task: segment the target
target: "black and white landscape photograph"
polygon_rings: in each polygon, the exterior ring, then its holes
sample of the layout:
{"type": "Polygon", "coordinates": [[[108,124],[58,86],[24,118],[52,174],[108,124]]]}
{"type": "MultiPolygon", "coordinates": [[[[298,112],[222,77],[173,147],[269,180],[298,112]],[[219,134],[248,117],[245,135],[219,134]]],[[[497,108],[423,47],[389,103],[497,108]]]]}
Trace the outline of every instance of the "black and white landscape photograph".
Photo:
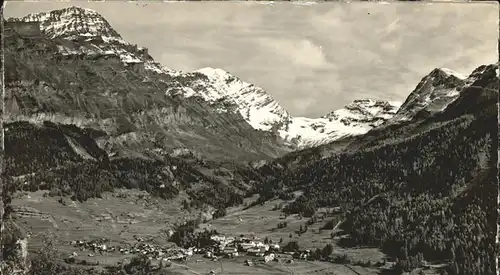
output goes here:
{"type": "Polygon", "coordinates": [[[497,267],[498,128],[499,50],[498,3],[367,2],[349,3],[279,2],[203,2],[87,1],[27,2],[9,2],[3,7],[3,125],[1,235],[1,275],[179,275],[200,274],[297,275],[494,275],[497,267]]]}

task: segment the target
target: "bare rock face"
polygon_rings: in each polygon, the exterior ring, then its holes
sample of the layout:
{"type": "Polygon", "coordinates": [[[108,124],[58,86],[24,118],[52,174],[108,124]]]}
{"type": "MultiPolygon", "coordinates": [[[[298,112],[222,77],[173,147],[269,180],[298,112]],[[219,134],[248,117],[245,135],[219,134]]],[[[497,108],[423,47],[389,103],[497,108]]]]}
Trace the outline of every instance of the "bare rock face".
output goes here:
{"type": "Polygon", "coordinates": [[[391,122],[407,121],[412,119],[420,114],[425,113],[430,114],[443,111],[450,104],[458,98],[464,86],[471,81],[472,76],[469,77],[463,76],[451,70],[444,68],[436,68],[423,78],[413,91],[412,91],[396,114],[391,120],[391,122]]]}

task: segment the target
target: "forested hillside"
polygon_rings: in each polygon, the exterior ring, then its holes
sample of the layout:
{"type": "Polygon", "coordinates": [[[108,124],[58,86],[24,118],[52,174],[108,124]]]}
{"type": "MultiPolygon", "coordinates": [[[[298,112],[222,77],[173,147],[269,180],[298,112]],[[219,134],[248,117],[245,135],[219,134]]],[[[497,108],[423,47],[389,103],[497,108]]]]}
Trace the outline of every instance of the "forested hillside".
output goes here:
{"type": "Polygon", "coordinates": [[[193,196],[193,205],[199,206],[203,203],[211,205],[215,208],[224,208],[241,202],[242,196],[247,192],[246,187],[242,184],[245,176],[236,172],[239,168],[235,165],[235,173],[220,173],[221,169],[220,164],[193,158],[178,157],[167,155],[160,159],[128,158],[121,158],[109,159],[105,152],[98,147],[93,137],[103,135],[103,133],[88,129],[81,129],[73,125],[62,125],[46,122],[42,126],[26,122],[16,122],[5,125],[6,133],[6,169],[5,173],[16,183],[17,188],[28,191],[45,190],[52,191],[53,195],[72,196],[74,200],[84,201],[89,198],[98,197],[105,191],[112,191],[116,188],[136,188],[147,191],[152,195],[164,198],[171,198],[175,196],[182,190],[187,192],[193,196]]]}
{"type": "Polygon", "coordinates": [[[422,260],[450,263],[447,270],[448,274],[495,274],[495,253],[497,178],[497,143],[498,130],[497,112],[498,80],[495,65],[481,67],[474,71],[476,79],[473,84],[461,91],[460,97],[444,111],[433,116],[390,128],[386,128],[360,138],[349,145],[351,149],[325,159],[311,158],[303,166],[290,168],[285,164],[266,165],[260,168],[265,174],[271,171],[260,191],[263,199],[300,189],[305,193],[286,208],[285,212],[310,215],[319,207],[340,205],[344,211],[345,222],[341,226],[352,238],[345,241],[345,245],[371,245],[380,247],[397,260],[398,269],[407,271],[422,264],[422,260]]]}
{"type": "Polygon", "coordinates": [[[51,38],[42,33],[21,35],[11,27],[6,32],[4,44],[6,74],[5,79],[5,148],[5,179],[15,184],[18,190],[50,190],[52,195],[68,196],[80,201],[100,196],[104,192],[120,188],[141,189],[161,198],[173,198],[180,192],[186,192],[193,206],[211,205],[215,208],[223,208],[241,201],[249,188],[241,171],[248,161],[272,158],[288,150],[277,143],[276,136],[253,129],[239,114],[218,110],[223,107],[229,109],[235,107],[206,102],[198,97],[186,98],[166,93],[173,89],[186,89],[194,80],[203,82],[204,76],[198,73],[182,75],[170,74],[149,68],[156,64],[146,51],[128,43],[96,37],[51,38]],[[142,67],[121,61],[119,53],[143,57],[142,67]]]}

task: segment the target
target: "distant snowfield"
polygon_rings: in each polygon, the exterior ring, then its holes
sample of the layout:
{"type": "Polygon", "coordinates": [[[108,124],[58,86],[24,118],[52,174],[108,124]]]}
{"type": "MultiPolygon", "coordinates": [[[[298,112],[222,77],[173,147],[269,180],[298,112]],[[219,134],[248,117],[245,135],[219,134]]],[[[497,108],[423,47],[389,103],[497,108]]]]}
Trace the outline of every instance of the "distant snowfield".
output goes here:
{"type": "Polygon", "coordinates": [[[464,80],[468,77],[464,75],[450,69],[446,68],[440,68],[441,70],[449,75],[452,75],[460,79],[464,80]]]}
{"type": "MultiPolygon", "coordinates": [[[[367,99],[356,101],[348,105],[348,109],[340,109],[320,118],[293,117],[271,96],[262,89],[239,79],[222,69],[206,67],[195,71],[204,75],[209,79],[209,83],[204,88],[197,91],[188,90],[184,95],[189,96],[199,96],[210,102],[214,102],[225,99],[237,105],[240,113],[255,130],[274,131],[284,140],[301,148],[313,146],[336,140],[347,136],[364,134],[375,126],[379,125],[394,115],[401,104],[400,102],[385,102],[367,99]],[[384,110],[384,106],[389,108],[391,110],[384,110]]],[[[207,84],[199,82],[200,85],[207,84]]]]}

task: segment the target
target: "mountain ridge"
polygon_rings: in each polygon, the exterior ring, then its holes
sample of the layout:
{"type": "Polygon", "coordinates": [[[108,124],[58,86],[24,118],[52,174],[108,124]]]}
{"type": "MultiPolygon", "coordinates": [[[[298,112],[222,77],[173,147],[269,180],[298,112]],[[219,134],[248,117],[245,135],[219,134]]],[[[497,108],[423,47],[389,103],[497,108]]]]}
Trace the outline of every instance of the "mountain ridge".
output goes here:
{"type": "Polygon", "coordinates": [[[58,46],[63,55],[72,55],[82,53],[89,55],[108,55],[116,54],[124,64],[132,66],[137,63],[143,63],[145,70],[167,76],[177,84],[170,83],[166,93],[172,96],[181,96],[186,98],[197,97],[214,106],[218,113],[239,113],[252,128],[260,131],[269,132],[281,138],[286,145],[292,149],[303,149],[324,144],[350,136],[362,135],[374,128],[384,124],[389,120],[393,123],[411,119],[416,113],[433,105],[435,99],[420,100],[415,95],[417,89],[427,88],[426,95],[450,102],[456,99],[457,93],[438,96],[433,95],[435,90],[439,90],[443,78],[452,78],[462,82],[464,77],[446,68],[436,69],[424,78],[406,100],[405,103],[368,99],[355,100],[344,107],[317,118],[297,117],[293,116],[262,88],[246,82],[222,69],[207,67],[190,72],[182,72],[167,68],[154,61],[145,48],[140,48],[127,42],[114,30],[106,19],[93,10],[73,6],[64,9],[28,15],[17,19],[8,19],[12,21],[41,22],[41,30],[51,38],[61,38],[69,40],[83,39],[90,43],[90,47],[76,48],[58,46]]]}
{"type": "Polygon", "coordinates": [[[468,77],[457,98],[442,105],[444,109],[417,116],[397,124],[387,124],[373,130],[362,136],[355,137],[339,150],[333,147],[325,148],[314,148],[292,153],[259,166],[262,183],[258,189],[260,203],[276,198],[294,198],[283,211],[286,215],[298,214],[308,217],[322,207],[339,206],[344,214],[339,226],[349,238],[343,239],[345,247],[370,246],[378,247],[396,262],[396,274],[418,270],[422,265],[422,260],[446,263],[443,268],[449,274],[494,274],[496,256],[494,245],[497,227],[498,161],[498,93],[499,86],[498,63],[479,66],[468,77]],[[469,231],[471,226],[479,228],[473,232],[469,231]],[[298,198],[292,195],[296,193],[300,194],[298,198]]]}
{"type": "MultiPolygon", "coordinates": [[[[16,19],[8,19],[12,21],[41,22],[41,30],[51,39],[61,38],[68,40],[79,40],[83,39],[91,45],[84,47],[70,47],[66,45],[58,46],[58,50],[65,56],[70,56],[79,54],[108,56],[116,53],[124,64],[143,63],[146,70],[160,74],[168,75],[172,79],[179,78],[188,81],[182,85],[171,85],[166,92],[172,95],[181,95],[185,97],[200,97],[211,104],[220,105],[235,105],[237,110],[254,129],[275,133],[293,148],[300,148],[314,146],[343,136],[362,133],[370,125],[363,125],[363,130],[357,129],[353,132],[341,122],[323,118],[313,119],[300,117],[296,119],[289,114],[276,100],[261,88],[245,82],[221,69],[204,68],[190,72],[182,72],[169,69],[159,64],[143,49],[125,42],[104,18],[94,11],[73,6],[69,8],[36,14],[32,14],[16,19]]],[[[221,112],[228,112],[227,106],[218,106],[217,110],[221,112]]]]}

